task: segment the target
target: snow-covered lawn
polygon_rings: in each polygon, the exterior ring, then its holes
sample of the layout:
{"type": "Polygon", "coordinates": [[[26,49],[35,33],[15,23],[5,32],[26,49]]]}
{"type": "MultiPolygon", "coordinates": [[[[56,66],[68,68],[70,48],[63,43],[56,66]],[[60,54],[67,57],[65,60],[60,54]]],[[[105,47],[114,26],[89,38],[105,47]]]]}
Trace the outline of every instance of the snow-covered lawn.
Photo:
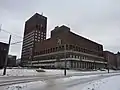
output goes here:
{"type": "MultiPolygon", "coordinates": [[[[44,75],[42,76],[47,75],[63,75],[64,74],[64,70],[52,69],[42,69],[46,72],[37,72],[36,69],[7,69],[6,77],[7,76],[31,76],[42,75],[40,76],[44,75]]],[[[67,74],[71,74],[78,73],[82,74],[85,73],[104,73],[108,71],[98,71],[100,70],[96,71],[83,71],[71,70],[67,70],[67,74]]],[[[3,70],[0,70],[0,76],[2,76],[3,70]]],[[[112,70],[111,70],[110,72],[116,72],[112,70]]]]}
{"type": "Polygon", "coordinates": [[[90,83],[81,90],[120,90],[120,76],[114,76],[112,77],[111,77],[100,80],[95,81],[90,83]]]}
{"type": "MultiPolygon", "coordinates": [[[[33,69],[7,69],[6,76],[32,76],[39,75],[39,73],[35,71],[37,70],[33,69]]],[[[3,71],[3,70],[0,70],[0,74],[2,77],[3,71]]]]}

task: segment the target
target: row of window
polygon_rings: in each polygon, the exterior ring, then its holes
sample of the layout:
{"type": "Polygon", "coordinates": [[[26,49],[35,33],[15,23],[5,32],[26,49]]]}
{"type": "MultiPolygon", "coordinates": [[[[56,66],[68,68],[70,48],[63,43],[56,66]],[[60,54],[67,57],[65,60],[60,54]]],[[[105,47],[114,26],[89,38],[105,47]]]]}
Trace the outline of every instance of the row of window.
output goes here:
{"type": "Polygon", "coordinates": [[[66,50],[69,50],[81,52],[91,54],[101,56],[102,56],[104,55],[100,52],[93,51],[83,48],[77,46],[71,45],[65,45],[67,46],[63,45],[59,45],[58,47],[46,49],[42,51],[38,52],[36,52],[36,55],[38,55],[50,53],[54,52],[61,51],[65,50],[66,47],[66,50]],[[65,47],[64,48],[64,46],[65,46],[65,47]]]}
{"type": "Polygon", "coordinates": [[[36,29],[35,35],[46,35],[46,33],[45,32],[37,31],[36,29]]]}
{"type": "Polygon", "coordinates": [[[35,39],[43,39],[47,36],[35,36],[35,39]]]}
{"type": "MultiPolygon", "coordinates": [[[[64,56],[65,58],[64,53],[55,55],[46,56],[36,57],[35,60],[46,60],[55,59],[59,59],[57,60],[64,58],[64,56]]],[[[82,55],[77,55],[69,53],[67,53],[66,56],[66,58],[74,58],[82,60],[82,59],[87,60],[93,60],[93,57],[86,56],[82,55]]]]}
{"type": "Polygon", "coordinates": [[[24,40],[25,39],[26,40],[32,36],[36,35],[39,36],[43,36],[41,37],[46,36],[46,33],[45,32],[41,32],[41,31],[36,30],[34,31],[33,31],[29,33],[26,35],[25,36],[24,40]]]}
{"type": "Polygon", "coordinates": [[[30,52],[32,50],[29,50],[33,47],[32,46],[28,46],[28,47],[22,49],[22,52],[30,52]]]}
{"type": "Polygon", "coordinates": [[[28,38],[24,38],[24,41],[23,42],[25,43],[29,41],[33,41],[34,40],[34,36],[33,35],[28,38]]]}
{"type": "Polygon", "coordinates": [[[33,45],[34,42],[29,42],[31,43],[25,44],[23,42],[23,48],[25,48],[33,45]]]}
{"type": "Polygon", "coordinates": [[[29,33],[26,35],[24,36],[27,37],[28,37],[34,34],[35,30],[33,30],[33,31],[29,33]]]}
{"type": "Polygon", "coordinates": [[[1,47],[0,50],[2,51],[6,51],[8,49],[4,48],[1,47]]]}
{"type": "Polygon", "coordinates": [[[23,41],[23,45],[25,45],[30,43],[34,41],[34,37],[33,39],[31,39],[27,41],[23,41]]]}

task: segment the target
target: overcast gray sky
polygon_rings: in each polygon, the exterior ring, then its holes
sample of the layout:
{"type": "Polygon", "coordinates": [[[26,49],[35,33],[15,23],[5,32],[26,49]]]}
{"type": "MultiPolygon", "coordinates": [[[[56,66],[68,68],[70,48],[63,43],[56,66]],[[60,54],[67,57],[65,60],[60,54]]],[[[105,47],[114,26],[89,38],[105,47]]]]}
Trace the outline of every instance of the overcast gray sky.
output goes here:
{"type": "MultiPolygon", "coordinates": [[[[24,28],[24,22],[31,16],[36,12],[41,13],[43,12],[43,16],[44,15],[48,17],[48,21],[47,36],[48,38],[50,36],[50,32],[55,26],[64,24],[69,26],[73,32],[74,32],[99,43],[104,45],[104,50],[109,50],[116,53],[116,52],[120,50],[120,0],[0,0],[0,24],[2,24],[2,29],[4,29],[8,31],[16,34],[20,36],[23,36],[24,28]]],[[[10,54],[16,55],[19,57],[21,56],[21,52],[22,44],[15,44],[17,45],[12,45],[10,49],[10,54]]],[[[4,32],[0,32],[0,41],[8,42],[8,39],[9,35],[4,32]]],[[[13,36],[12,38],[12,42],[14,42],[22,40],[21,38],[13,36]]]]}

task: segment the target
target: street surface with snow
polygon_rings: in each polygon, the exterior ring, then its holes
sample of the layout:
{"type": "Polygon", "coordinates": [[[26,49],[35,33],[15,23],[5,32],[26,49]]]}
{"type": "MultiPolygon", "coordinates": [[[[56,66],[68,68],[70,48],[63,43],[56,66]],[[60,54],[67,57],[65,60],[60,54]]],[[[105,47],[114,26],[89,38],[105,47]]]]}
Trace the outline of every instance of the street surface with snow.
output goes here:
{"type": "Polygon", "coordinates": [[[51,70],[45,69],[46,72],[36,72],[36,70],[34,69],[7,69],[7,74],[6,76],[2,76],[2,69],[0,72],[0,90],[120,90],[120,85],[119,87],[120,81],[120,75],[119,71],[114,71],[112,69],[108,75],[107,71],[81,71],[67,70],[67,76],[64,76],[63,73],[65,71],[61,70],[51,70]]]}

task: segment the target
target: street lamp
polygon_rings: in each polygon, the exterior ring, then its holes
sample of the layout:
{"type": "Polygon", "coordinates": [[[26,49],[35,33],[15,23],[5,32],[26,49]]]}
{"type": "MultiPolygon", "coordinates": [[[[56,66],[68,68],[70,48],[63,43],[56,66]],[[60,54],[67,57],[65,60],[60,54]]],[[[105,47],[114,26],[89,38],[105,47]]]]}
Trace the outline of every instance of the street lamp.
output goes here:
{"type": "Polygon", "coordinates": [[[66,55],[66,44],[64,44],[64,56],[65,62],[64,60],[65,63],[64,74],[66,77],[66,70],[67,66],[66,55]]]}
{"type": "Polygon", "coordinates": [[[8,57],[9,51],[11,40],[11,36],[10,34],[9,41],[7,52],[5,61],[4,68],[3,75],[6,75],[6,69],[8,61],[8,57]]]}
{"type": "Polygon", "coordinates": [[[31,58],[30,66],[32,67],[33,55],[33,48],[30,48],[30,60],[31,58]]]}
{"type": "Polygon", "coordinates": [[[107,61],[108,73],[109,73],[110,66],[109,61],[109,55],[108,57],[108,63],[107,61]]]}
{"type": "MultiPolygon", "coordinates": [[[[64,61],[65,59],[64,63],[65,67],[64,65],[64,74],[66,77],[66,70],[67,66],[66,57],[66,44],[64,44],[64,61]]],[[[62,44],[62,41],[59,37],[57,40],[57,44],[58,46],[62,44]]]]}

